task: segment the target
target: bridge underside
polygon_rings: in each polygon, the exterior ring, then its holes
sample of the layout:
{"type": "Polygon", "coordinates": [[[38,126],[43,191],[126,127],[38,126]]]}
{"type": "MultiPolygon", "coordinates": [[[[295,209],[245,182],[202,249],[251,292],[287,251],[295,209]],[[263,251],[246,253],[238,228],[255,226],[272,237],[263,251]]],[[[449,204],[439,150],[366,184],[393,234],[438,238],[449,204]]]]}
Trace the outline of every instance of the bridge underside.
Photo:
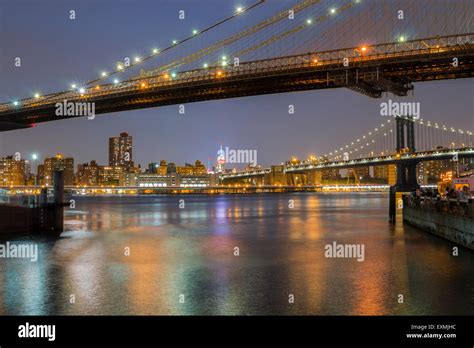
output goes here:
{"type": "MultiPolygon", "coordinates": [[[[93,98],[85,96],[79,99],[67,101],[95,102],[95,114],[103,114],[122,111],[210,100],[290,92],[335,88],[348,88],[370,97],[379,98],[385,91],[403,97],[412,89],[415,82],[474,77],[474,45],[457,47],[456,54],[460,64],[453,68],[453,52],[444,52],[414,55],[404,58],[384,58],[363,60],[347,67],[341,63],[328,64],[322,67],[315,66],[276,71],[256,71],[251,74],[218,78],[206,81],[190,81],[174,84],[170,86],[114,93],[110,96],[93,98]]],[[[59,120],[75,116],[59,117],[55,115],[55,105],[52,103],[48,105],[28,108],[21,108],[0,113],[0,131],[4,131],[29,127],[37,123],[59,120]]]]}

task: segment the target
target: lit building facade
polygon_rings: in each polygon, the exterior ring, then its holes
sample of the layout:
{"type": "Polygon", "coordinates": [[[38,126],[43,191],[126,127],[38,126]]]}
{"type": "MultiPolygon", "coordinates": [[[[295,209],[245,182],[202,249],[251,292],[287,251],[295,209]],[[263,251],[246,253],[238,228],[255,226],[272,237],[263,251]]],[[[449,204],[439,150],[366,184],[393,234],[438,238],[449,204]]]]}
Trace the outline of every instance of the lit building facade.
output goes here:
{"type": "Polygon", "coordinates": [[[456,163],[451,160],[440,160],[438,161],[430,161],[420,162],[417,167],[417,180],[419,184],[423,185],[432,184],[436,184],[440,181],[441,175],[450,172],[456,172],[456,163]]]}
{"type": "Polygon", "coordinates": [[[220,148],[217,153],[217,159],[216,172],[219,173],[223,173],[225,169],[225,165],[226,161],[225,158],[225,153],[221,144],[220,148]]]}
{"type": "Polygon", "coordinates": [[[27,177],[25,160],[17,160],[12,156],[8,156],[4,158],[0,158],[0,186],[20,186],[25,185],[27,177]]]}
{"type": "Polygon", "coordinates": [[[77,180],[77,184],[83,186],[99,186],[99,167],[95,161],[91,161],[90,163],[80,164],[78,165],[77,180]]]}
{"type": "Polygon", "coordinates": [[[123,132],[117,137],[113,137],[109,138],[109,167],[124,167],[128,169],[134,167],[133,160],[133,141],[132,136],[125,132],[123,132]]]}
{"type": "Polygon", "coordinates": [[[74,159],[70,157],[65,157],[61,154],[58,154],[54,157],[46,158],[44,161],[43,168],[38,169],[38,173],[41,173],[41,184],[47,186],[53,186],[54,182],[54,172],[58,170],[63,172],[64,180],[64,185],[74,185],[74,159]]]}

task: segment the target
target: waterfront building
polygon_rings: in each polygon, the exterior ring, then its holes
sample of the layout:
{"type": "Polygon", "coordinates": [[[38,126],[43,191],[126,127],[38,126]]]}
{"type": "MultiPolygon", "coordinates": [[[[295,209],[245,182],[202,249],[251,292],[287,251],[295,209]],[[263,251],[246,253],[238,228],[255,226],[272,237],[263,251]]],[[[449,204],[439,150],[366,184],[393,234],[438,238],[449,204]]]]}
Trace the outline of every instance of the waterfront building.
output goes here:
{"type": "Polygon", "coordinates": [[[156,169],[156,173],[160,175],[166,175],[167,173],[167,162],[165,160],[161,160],[159,165],[156,169]]]}
{"type": "Polygon", "coordinates": [[[451,160],[442,160],[438,161],[432,161],[420,162],[417,167],[417,177],[418,183],[422,185],[433,184],[437,184],[440,180],[441,175],[451,171],[452,172],[456,172],[456,163],[451,160]]]}
{"type": "Polygon", "coordinates": [[[192,176],[194,173],[194,166],[188,163],[186,163],[185,166],[177,166],[176,169],[176,173],[180,175],[181,176],[192,176]]]}
{"type": "Polygon", "coordinates": [[[321,172],[321,180],[331,181],[332,180],[339,180],[341,179],[341,175],[339,171],[339,169],[323,169],[321,172]]]}
{"type": "MultiPolygon", "coordinates": [[[[54,172],[58,170],[63,171],[64,179],[64,185],[74,185],[74,159],[71,157],[65,157],[61,154],[58,154],[54,157],[45,158],[43,168],[42,167],[41,180],[42,178],[41,184],[47,186],[53,186],[54,182],[54,172]]],[[[40,171],[38,169],[38,174],[40,171]]]]}
{"type": "Polygon", "coordinates": [[[78,169],[76,183],[82,186],[99,186],[99,167],[95,161],[91,161],[90,163],[79,164],[78,169]]]}
{"type": "Polygon", "coordinates": [[[359,180],[369,179],[370,177],[370,167],[368,166],[364,166],[362,167],[358,167],[354,168],[354,174],[357,175],[359,180]]]}
{"type": "Polygon", "coordinates": [[[12,156],[8,156],[0,159],[0,186],[20,186],[25,185],[27,177],[25,160],[17,160],[12,156]]]}
{"type": "Polygon", "coordinates": [[[108,186],[125,186],[125,174],[127,171],[127,167],[117,166],[99,166],[98,175],[98,181],[99,185],[108,186]]]}
{"type": "Polygon", "coordinates": [[[191,188],[196,187],[206,187],[210,186],[211,182],[211,175],[207,175],[195,176],[196,175],[188,176],[184,176],[180,177],[180,187],[187,187],[191,188]]]}
{"type": "Polygon", "coordinates": [[[147,173],[156,173],[157,169],[159,166],[160,165],[156,162],[151,162],[153,163],[149,163],[147,169],[144,171],[147,173]]]}
{"type": "Polygon", "coordinates": [[[373,167],[373,175],[375,179],[381,179],[388,180],[388,165],[377,165],[373,167]]]}
{"type": "Polygon", "coordinates": [[[126,167],[118,166],[99,166],[96,161],[91,161],[89,165],[88,163],[78,165],[77,180],[77,185],[92,186],[132,186],[135,179],[133,178],[137,175],[136,169],[132,168],[128,171],[126,167]]]}
{"type": "Polygon", "coordinates": [[[162,187],[168,187],[169,185],[169,178],[167,175],[163,175],[155,173],[141,173],[137,175],[136,184],[136,186],[143,187],[155,188],[162,187]]]}
{"type": "Polygon", "coordinates": [[[39,164],[37,167],[37,174],[36,172],[37,178],[37,184],[41,185],[42,184],[44,183],[44,164],[39,164]]]}
{"type": "Polygon", "coordinates": [[[170,163],[167,165],[167,169],[166,174],[169,174],[167,175],[174,173],[176,173],[176,167],[175,163],[170,163]]]}
{"type": "Polygon", "coordinates": [[[123,132],[117,137],[113,137],[109,138],[109,166],[112,167],[118,167],[116,166],[125,167],[128,169],[134,166],[133,161],[133,145],[132,136],[125,132],[123,132]]]}
{"type": "Polygon", "coordinates": [[[200,160],[196,160],[194,166],[194,175],[206,175],[208,172],[206,167],[200,160]]]}
{"type": "Polygon", "coordinates": [[[396,165],[395,164],[391,164],[389,165],[388,166],[388,185],[392,186],[395,185],[396,185],[397,179],[396,165]]]}
{"type": "Polygon", "coordinates": [[[288,184],[287,180],[287,176],[284,170],[286,166],[282,165],[277,165],[279,166],[271,166],[271,170],[270,173],[265,174],[264,181],[265,185],[272,185],[279,186],[277,185],[285,186],[288,184]]]}
{"type": "Polygon", "coordinates": [[[129,186],[127,187],[133,186],[137,186],[138,175],[142,172],[140,167],[132,167],[134,168],[130,168],[124,172],[123,177],[123,186],[129,186]]]}

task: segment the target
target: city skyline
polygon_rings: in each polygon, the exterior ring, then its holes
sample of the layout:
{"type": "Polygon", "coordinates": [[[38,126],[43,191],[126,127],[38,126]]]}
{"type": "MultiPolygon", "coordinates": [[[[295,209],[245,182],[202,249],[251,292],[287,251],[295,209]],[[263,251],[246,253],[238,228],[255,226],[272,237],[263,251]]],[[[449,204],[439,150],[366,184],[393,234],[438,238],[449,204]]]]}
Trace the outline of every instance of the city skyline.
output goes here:
{"type": "Polygon", "coordinates": [[[451,346],[471,342],[474,259],[474,0],[0,0],[0,310],[1,342],[12,345],[111,343],[138,345],[142,343],[242,343],[250,337],[258,343],[311,344],[445,343],[451,346]],[[205,335],[217,317],[216,334],[205,335]],[[188,334],[175,335],[177,326],[188,334]]]}
{"type": "MultiPolygon", "coordinates": [[[[259,153],[259,164],[264,166],[278,163],[292,156],[306,158],[312,155],[321,155],[332,150],[338,143],[328,144],[331,140],[339,136],[332,131],[350,132],[362,125],[366,128],[386,120],[379,115],[374,119],[358,122],[347,128],[330,127],[329,131],[308,119],[298,119],[298,115],[287,115],[286,106],[280,101],[280,112],[272,117],[279,119],[279,128],[289,121],[299,123],[302,131],[308,132],[308,129],[319,135],[315,138],[307,137],[301,139],[293,128],[287,131],[300,142],[290,149],[285,145],[275,144],[276,137],[280,144],[281,137],[266,134],[265,141],[272,146],[264,146],[246,136],[243,141],[239,141],[239,136],[235,134],[235,127],[242,127],[242,124],[234,124],[231,129],[217,128],[220,135],[214,137],[215,142],[208,141],[205,133],[198,137],[192,132],[184,132],[182,138],[188,142],[184,144],[173,135],[174,143],[163,144],[156,150],[152,150],[157,139],[149,135],[149,130],[142,131],[140,121],[129,124],[127,118],[137,119],[137,117],[129,114],[139,113],[145,125],[152,116],[147,114],[165,109],[169,113],[178,112],[174,106],[140,111],[133,111],[110,115],[102,115],[92,122],[99,123],[103,129],[87,142],[87,146],[76,146],[76,141],[90,134],[89,128],[85,129],[81,127],[70,134],[66,133],[69,128],[68,124],[91,122],[86,120],[64,120],[39,125],[33,129],[0,133],[0,156],[6,156],[18,152],[29,155],[35,153],[41,156],[59,153],[74,153],[79,162],[91,161],[91,154],[97,154],[96,148],[106,145],[105,140],[126,130],[122,125],[128,124],[127,132],[132,133],[137,138],[136,147],[148,150],[137,152],[136,162],[143,165],[164,158],[175,158],[177,162],[184,163],[200,157],[205,163],[209,157],[214,157],[219,145],[237,148],[247,148],[256,149],[259,153]],[[222,140],[224,134],[228,135],[229,141],[222,140]],[[316,144],[307,148],[303,144],[316,144]],[[318,143],[322,151],[317,151],[318,143]],[[33,131],[36,136],[29,136],[33,131]],[[19,142],[18,138],[25,139],[19,142]],[[117,117],[120,121],[116,122],[117,117]]],[[[329,93],[334,94],[346,94],[347,98],[356,100],[364,97],[345,90],[300,92],[307,99],[315,100],[317,94],[329,93]]],[[[474,116],[470,117],[467,110],[466,115],[456,114],[450,119],[453,123],[465,125],[466,129],[474,129],[474,116]]],[[[458,99],[464,103],[455,103],[459,109],[474,110],[473,100],[460,95],[458,99]]],[[[451,91],[450,81],[437,82],[438,86],[428,86],[424,90],[436,89],[438,92],[444,88],[451,91]]],[[[444,124],[442,106],[430,119],[444,124]]],[[[218,103],[242,102],[252,109],[252,102],[245,103],[245,99],[252,99],[257,97],[250,97],[227,101],[218,101],[218,103]]],[[[336,105],[338,117],[328,117],[328,124],[335,124],[339,117],[344,117],[340,112],[340,107],[336,105]]],[[[100,152],[95,158],[98,162],[108,162],[108,154],[100,152]]],[[[190,104],[189,109],[193,106],[202,110],[206,108],[203,104],[216,103],[214,101],[190,104]]],[[[212,121],[217,117],[208,112],[204,117],[212,121]]],[[[258,128],[248,130],[258,139],[258,128]]],[[[197,121],[198,115],[195,120],[187,119],[193,129],[197,121]]],[[[310,108],[308,101],[300,107],[310,108]]],[[[423,94],[423,88],[418,88],[416,93],[423,94]]],[[[264,115],[259,122],[266,123],[264,115]]],[[[241,113],[244,118],[248,117],[248,113],[241,113]]],[[[168,137],[167,132],[163,132],[163,137],[168,137]]],[[[259,98],[270,98],[275,96],[265,96],[259,98]]],[[[184,121],[179,119],[174,120],[178,123],[184,121]]],[[[269,128],[262,124],[261,129],[269,128]]],[[[300,94],[294,94],[299,100],[300,94]]],[[[420,102],[423,108],[427,104],[420,102]]],[[[469,93],[469,87],[464,93],[469,93]]],[[[301,113],[308,113],[307,109],[301,113]]],[[[376,102],[377,106],[382,100],[376,102]]]]}
{"type": "MultiPolygon", "coordinates": [[[[259,164],[265,167],[295,155],[303,159],[312,154],[327,153],[340,144],[335,139],[349,139],[384,120],[380,113],[380,104],[388,98],[372,99],[345,89],[336,89],[250,97],[185,104],[186,114],[179,114],[178,105],[130,111],[98,116],[92,121],[84,118],[63,120],[38,125],[34,128],[0,133],[0,157],[17,152],[28,154],[37,153],[41,156],[59,153],[74,153],[78,164],[94,158],[101,163],[107,162],[107,154],[100,152],[100,156],[95,155],[103,145],[102,139],[118,134],[125,130],[135,135],[137,148],[146,149],[137,153],[136,162],[144,165],[160,158],[173,158],[176,162],[184,163],[199,158],[206,162],[220,144],[234,148],[255,149],[259,154],[259,164]],[[289,105],[295,106],[295,114],[288,114],[289,105]]],[[[166,45],[172,37],[184,37],[192,27],[199,27],[216,19],[215,15],[201,12],[198,4],[190,2],[159,4],[146,0],[130,14],[125,3],[105,1],[93,5],[72,1],[67,4],[48,3],[43,6],[27,3],[8,3],[4,8],[13,15],[4,20],[5,31],[0,32],[0,40],[5,43],[1,60],[3,82],[0,87],[1,102],[31,96],[37,91],[43,94],[66,88],[74,81],[85,81],[99,71],[125,55],[132,56],[146,48],[166,45]],[[158,16],[160,20],[152,32],[142,31],[139,40],[120,22],[124,16],[147,27],[146,23],[158,16]],[[48,17],[61,18],[72,7],[78,13],[75,21],[61,20],[62,32],[56,32],[58,22],[42,21],[48,17]],[[178,12],[185,5],[189,20],[181,21],[176,18],[159,14],[178,12]],[[101,28],[100,20],[105,14],[110,20],[106,28],[101,28]],[[22,67],[15,67],[13,59],[19,55],[22,59],[22,67]],[[56,54],[52,54],[48,47],[51,41],[57,44],[56,54]],[[12,35],[14,39],[4,40],[5,35],[12,35]],[[103,38],[98,38],[96,33],[99,29],[103,38]],[[167,33],[157,37],[156,32],[167,33]],[[34,31],[38,27],[42,27],[40,32],[34,31]],[[35,47],[33,55],[29,47],[35,47]]],[[[420,102],[422,117],[445,124],[448,114],[450,123],[466,129],[474,129],[473,84],[469,80],[417,83],[414,96],[390,99],[420,102]]],[[[216,12],[229,14],[237,4],[233,2],[215,2],[216,12]]],[[[286,1],[277,5],[283,8],[294,2],[286,1]]],[[[252,1],[240,1],[241,6],[248,5],[252,1]]],[[[224,33],[233,32],[231,26],[224,33]]],[[[255,16],[263,15],[256,9],[255,16]]]]}

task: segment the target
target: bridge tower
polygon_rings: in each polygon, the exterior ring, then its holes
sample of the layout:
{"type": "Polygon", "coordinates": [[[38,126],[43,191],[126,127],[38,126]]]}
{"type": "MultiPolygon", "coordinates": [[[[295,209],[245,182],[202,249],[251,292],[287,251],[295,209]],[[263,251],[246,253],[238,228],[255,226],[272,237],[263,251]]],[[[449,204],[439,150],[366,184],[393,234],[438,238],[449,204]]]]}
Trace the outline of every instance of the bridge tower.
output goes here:
{"type": "MultiPolygon", "coordinates": [[[[391,222],[395,223],[396,219],[397,201],[397,192],[407,192],[412,191],[419,187],[416,177],[416,168],[417,162],[414,158],[413,160],[405,160],[402,162],[396,164],[396,185],[390,187],[389,208],[389,217],[391,222]]],[[[398,116],[395,118],[396,122],[396,144],[397,158],[403,154],[411,154],[415,153],[415,141],[414,120],[412,116],[404,117],[398,116]]]]}
{"type": "MultiPolygon", "coordinates": [[[[416,151],[415,144],[415,124],[412,116],[402,117],[398,116],[395,118],[396,122],[396,140],[397,148],[396,146],[397,156],[404,154],[411,154],[416,151]]],[[[412,191],[419,187],[416,177],[416,168],[417,162],[415,161],[405,161],[402,163],[397,164],[397,191],[402,192],[412,191]]]]}

